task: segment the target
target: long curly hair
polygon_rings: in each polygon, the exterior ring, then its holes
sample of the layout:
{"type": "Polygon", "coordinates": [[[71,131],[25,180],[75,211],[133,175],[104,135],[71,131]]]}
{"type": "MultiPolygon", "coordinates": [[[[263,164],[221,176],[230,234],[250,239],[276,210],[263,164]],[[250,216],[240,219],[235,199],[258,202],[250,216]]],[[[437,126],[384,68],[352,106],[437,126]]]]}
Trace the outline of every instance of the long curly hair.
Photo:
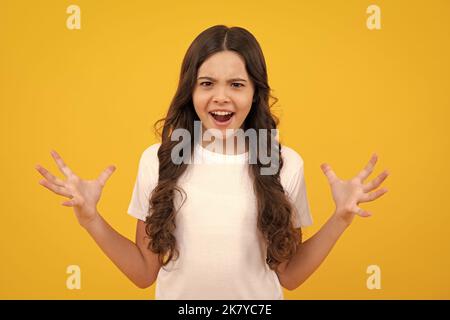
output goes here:
{"type": "MultiPolygon", "coordinates": [[[[270,94],[265,60],[259,44],[254,36],[244,28],[216,25],[205,30],[196,37],[186,52],[182,63],[178,86],[166,116],[155,123],[155,130],[161,135],[161,144],[158,151],[159,167],[158,184],[151,193],[148,215],[146,221],[146,233],[149,239],[148,249],[159,255],[159,262],[164,268],[172,259],[176,260],[179,256],[179,252],[174,234],[177,211],[174,204],[176,192],[181,194],[185,200],[187,196],[183,189],[177,186],[177,182],[189,165],[185,163],[175,164],[171,158],[172,149],[180,142],[171,140],[171,134],[175,129],[182,128],[188,130],[194,137],[194,121],[199,120],[193,105],[192,94],[195,87],[198,69],[207,58],[218,52],[228,50],[236,52],[244,59],[247,71],[255,89],[252,106],[243,124],[244,131],[248,129],[265,129],[270,132],[278,127],[278,119],[270,110],[278,100],[270,94]],[[269,106],[269,98],[276,100],[269,106]]],[[[281,146],[272,134],[267,139],[267,145],[262,146],[270,156],[271,146],[275,145],[279,163],[277,173],[270,175],[261,175],[261,168],[265,167],[255,149],[250,148],[249,155],[255,157],[256,163],[248,165],[250,176],[253,180],[253,187],[257,203],[257,226],[267,243],[267,255],[266,262],[272,270],[276,270],[279,264],[290,259],[294,254],[302,240],[302,232],[295,229],[292,222],[293,208],[280,182],[280,172],[283,165],[281,154],[281,146]]],[[[190,141],[191,155],[194,151],[196,141],[190,141]]],[[[259,141],[256,145],[261,147],[259,141]]]]}

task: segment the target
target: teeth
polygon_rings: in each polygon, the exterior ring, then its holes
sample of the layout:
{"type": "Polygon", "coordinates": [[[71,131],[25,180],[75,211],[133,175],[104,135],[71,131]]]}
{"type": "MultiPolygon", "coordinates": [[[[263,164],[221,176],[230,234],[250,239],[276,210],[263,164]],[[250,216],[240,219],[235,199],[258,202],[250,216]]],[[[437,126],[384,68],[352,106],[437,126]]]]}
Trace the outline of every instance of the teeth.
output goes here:
{"type": "Polygon", "coordinates": [[[215,111],[211,112],[212,114],[217,115],[228,115],[232,114],[232,112],[222,111],[215,111]]]}

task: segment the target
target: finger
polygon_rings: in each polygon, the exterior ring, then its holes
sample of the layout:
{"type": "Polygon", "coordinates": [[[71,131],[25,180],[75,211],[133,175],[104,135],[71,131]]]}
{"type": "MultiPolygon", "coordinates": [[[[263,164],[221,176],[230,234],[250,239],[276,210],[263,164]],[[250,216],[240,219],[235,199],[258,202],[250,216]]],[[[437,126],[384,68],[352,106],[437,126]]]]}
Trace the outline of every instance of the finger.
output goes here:
{"type": "Polygon", "coordinates": [[[385,194],[389,190],[386,188],[382,188],[373,192],[365,194],[360,202],[369,202],[374,200],[380,197],[385,194]]]}
{"type": "Polygon", "coordinates": [[[55,161],[58,167],[63,174],[67,177],[68,177],[74,173],[71,170],[65,163],[61,157],[56,151],[52,150],[51,153],[51,154],[55,161]]]}
{"type": "Polygon", "coordinates": [[[73,201],[71,200],[67,200],[69,201],[65,201],[61,203],[61,205],[69,207],[73,207],[75,205],[73,201]]]}
{"type": "Polygon", "coordinates": [[[354,213],[362,217],[369,217],[373,214],[372,213],[357,206],[354,209],[354,213]]]}
{"type": "Polygon", "coordinates": [[[375,189],[388,177],[389,173],[386,169],[373,180],[367,184],[363,186],[363,188],[364,192],[368,192],[373,190],[375,189]]]}
{"type": "Polygon", "coordinates": [[[101,186],[104,186],[106,182],[110,177],[115,170],[117,168],[114,166],[110,166],[104,170],[99,176],[97,180],[100,182],[101,186]]]}
{"type": "Polygon", "coordinates": [[[75,199],[67,200],[61,203],[61,205],[69,207],[73,207],[77,205],[78,203],[78,201],[74,198],[75,199]]]}
{"type": "Polygon", "coordinates": [[[40,184],[48,189],[53,192],[59,195],[66,196],[64,197],[72,198],[72,196],[66,189],[66,188],[58,186],[53,184],[47,180],[43,179],[42,178],[39,182],[39,184],[40,184]]]}
{"type": "Polygon", "coordinates": [[[84,204],[84,200],[80,193],[75,190],[74,189],[73,197],[70,199],[66,200],[60,204],[70,207],[81,206],[84,204]]]}
{"type": "Polygon", "coordinates": [[[35,168],[40,174],[50,182],[58,186],[64,187],[64,182],[60,179],[56,177],[43,167],[38,164],[35,168]]]}
{"type": "Polygon", "coordinates": [[[77,198],[74,198],[70,200],[67,200],[61,203],[61,205],[69,207],[73,207],[78,205],[79,201],[78,202],[77,198]]]}
{"type": "Polygon", "coordinates": [[[378,157],[376,153],[373,153],[371,158],[368,163],[363,170],[361,170],[357,176],[359,178],[363,181],[371,174],[378,159],[378,157]]]}
{"type": "Polygon", "coordinates": [[[325,163],[324,163],[320,166],[323,172],[326,176],[327,177],[330,184],[331,184],[338,180],[338,178],[334,172],[329,164],[325,163]]]}

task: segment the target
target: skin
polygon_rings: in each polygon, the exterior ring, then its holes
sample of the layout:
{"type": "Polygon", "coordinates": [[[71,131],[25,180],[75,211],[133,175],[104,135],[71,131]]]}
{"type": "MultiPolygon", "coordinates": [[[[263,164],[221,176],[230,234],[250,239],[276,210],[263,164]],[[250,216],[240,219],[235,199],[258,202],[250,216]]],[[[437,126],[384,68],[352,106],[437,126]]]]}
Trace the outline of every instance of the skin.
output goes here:
{"type": "Polygon", "coordinates": [[[285,288],[293,290],[300,286],[320,266],[345,230],[350,226],[355,216],[359,216],[363,218],[371,217],[373,213],[358,206],[362,203],[374,201],[383,195],[389,190],[385,187],[377,189],[389,175],[389,171],[385,170],[374,179],[366,183],[364,182],[373,171],[378,158],[377,154],[374,153],[368,163],[359,173],[349,180],[344,180],[338,177],[328,163],[321,164],[321,168],[329,183],[335,207],[335,211],[319,231],[306,241],[299,245],[296,253],[290,260],[280,264],[277,273],[278,277],[285,288]]]}
{"type": "MultiPolygon", "coordinates": [[[[65,179],[60,179],[40,165],[36,165],[36,170],[45,178],[40,180],[39,184],[56,194],[66,198],[62,205],[72,208],[81,226],[85,228],[102,250],[125,275],[140,288],[147,288],[153,284],[161,266],[158,261],[158,256],[147,249],[148,241],[145,237],[145,224],[142,220],[137,221],[136,238],[135,244],[117,232],[103,219],[97,209],[103,188],[105,184],[115,170],[115,166],[109,166],[94,180],[82,179],[69,168],[57,152],[51,151],[52,156],[65,179]]],[[[374,179],[369,182],[364,182],[373,171],[379,156],[373,154],[369,162],[359,173],[349,180],[343,180],[336,175],[329,164],[323,163],[321,168],[329,183],[335,207],[335,211],[319,231],[306,241],[299,245],[296,253],[290,260],[280,264],[276,272],[282,286],[289,290],[294,290],[304,282],[320,266],[344,231],[350,226],[355,216],[366,218],[370,217],[373,213],[359,207],[360,203],[370,202],[379,198],[388,191],[385,187],[377,189],[390,174],[386,169],[374,179]]]]}
{"type": "MultiPolygon", "coordinates": [[[[35,169],[44,177],[38,183],[53,193],[67,198],[60,204],[72,208],[80,225],[85,228],[102,250],[124,274],[140,288],[150,287],[156,279],[160,266],[157,255],[147,249],[148,242],[145,238],[145,223],[138,219],[135,243],[119,234],[102,218],[97,208],[104,186],[115,170],[115,166],[110,166],[100,173],[96,179],[90,180],[81,178],[70,169],[56,151],[50,152],[64,178],[60,179],[39,164],[35,169]]],[[[298,250],[290,260],[280,264],[276,272],[283,287],[292,291],[300,285],[320,266],[344,231],[350,226],[355,216],[366,218],[372,216],[372,213],[358,206],[362,203],[373,201],[379,198],[387,192],[387,188],[377,189],[390,174],[385,170],[370,182],[365,182],[374,169],[378,156],[374,153],[369,162],[359,173],[349,180],[343,180],[336,175],[329,164],[323,163],[321,168],[329,183],[335,207],[334,213],[316,234],[298,246],[298,250]]],[[[247,74],[244,62],[238,54],[228,51],[216,53],[208,59],[199,68],[198,77],[210,77],[216,80],[198,79],[193,95],[193,99],[196,112],[203,123],[205,129],[217,129],[208,112],[212,110],[229,110],[235,112],[234,118],[227,129],[240,129],[250,110],[254,92],[254,88],[247,74]],[[229,80],[238,77],[246,81],[229,80]],[[235,83],[243,83],[243,87],[235,83]]],[[[224,128],[220,131],[224,134],[224,128]]]]}
{"type": "Polygon", "coordinates": [[[136,234],[136,239],[134,243],[116,231],[106,222],[97,210],[97,206],[106,183],[115,170],[115,166],[109,166],[99,174],[97,178],[92,180],[82,179],[69,168],[57,152],[52,150],[51,154],[60,172],[64,175],[64,179],[59,178],[40,165],[36,165],[36,170],[45,178],[40,180],[39,184],[56,194],[66,198],[61,204],[68,207],[72,207],[79,224],[86,230],[102,250],[121,271],[139,288],[146,288],[152,285],[156,279],[160,266],[157,255],[147,249],[149,241],[145,236],[145,222],[137,219],[136,234]]]}
{"type": "MultiPolygon", "coordinates": [[[[237,129],[242,128],[244,122],[251,108],[254,94],[254,86],[250,79],[246,70],[245,62],[240,55],[232,51],[221,51],[211,56],[203,62],[198,71],[197,81],[192,96],[195,110],[202,123],[203,131],[210,129],[218,130],[219,134],[212,134],[224,143],[226,139],[231,136],[227,134],[226,129],[237,129]],[[214,110],[220,110],[231,111],[235,113],[230,124],[227,127],[217,126],[209,112],[214,110]]],[[[202,141],[204,146],[208,145],[208,141],[202,141]]]]}

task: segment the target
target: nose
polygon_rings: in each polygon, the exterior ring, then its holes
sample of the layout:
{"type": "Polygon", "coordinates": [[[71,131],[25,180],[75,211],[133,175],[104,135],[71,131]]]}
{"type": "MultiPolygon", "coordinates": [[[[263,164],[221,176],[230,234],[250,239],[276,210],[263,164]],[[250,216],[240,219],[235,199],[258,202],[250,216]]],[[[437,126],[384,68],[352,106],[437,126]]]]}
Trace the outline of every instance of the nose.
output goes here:
{"type": "Polygon", "coordinates": [[[214,94],[213,101],[214,103],[223,104],[221,103],[226,103],[230,102],[230,100],[226,94],[224,89],[219,89],[215,95],[214,94]]]}

